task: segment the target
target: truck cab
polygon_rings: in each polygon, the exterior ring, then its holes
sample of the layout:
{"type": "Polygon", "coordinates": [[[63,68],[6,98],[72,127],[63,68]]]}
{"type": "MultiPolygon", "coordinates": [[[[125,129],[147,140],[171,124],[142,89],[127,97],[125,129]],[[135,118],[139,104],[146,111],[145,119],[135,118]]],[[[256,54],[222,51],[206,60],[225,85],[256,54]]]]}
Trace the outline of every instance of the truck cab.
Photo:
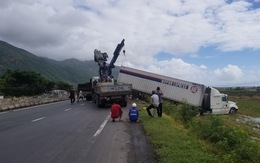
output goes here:
{"type": "Polygon", "coordinates": [[[213,114],[231,114],[235,113],[238,109],[238,107],[235,102],[231,101],[228,100],[228,95],[220,93],[217,89],[213,88],[211,88],[210,99],[210,108],[213,114]]]}

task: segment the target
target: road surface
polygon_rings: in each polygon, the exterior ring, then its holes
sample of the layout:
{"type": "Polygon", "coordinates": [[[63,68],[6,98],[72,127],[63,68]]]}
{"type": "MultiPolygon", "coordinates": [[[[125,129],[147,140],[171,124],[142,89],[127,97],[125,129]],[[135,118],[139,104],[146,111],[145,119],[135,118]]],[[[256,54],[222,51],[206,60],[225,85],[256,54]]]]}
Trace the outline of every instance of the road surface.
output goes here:
{"type": "Polygon", "coordinates": [[[137,163],[156,162],[155,156],[151,146],[146,139],[141,123],[131,123],[127,122],[127,115],[128,107],[123,108],[123,122],[112,122],[109,116],[110,108],[97,108],[93,103],[86,101],[82,101],[72,104],[68,101],[59,102],[31,107],[5,112],[0,112],[0,162],[3,163],[86,163],[137,163]]]}

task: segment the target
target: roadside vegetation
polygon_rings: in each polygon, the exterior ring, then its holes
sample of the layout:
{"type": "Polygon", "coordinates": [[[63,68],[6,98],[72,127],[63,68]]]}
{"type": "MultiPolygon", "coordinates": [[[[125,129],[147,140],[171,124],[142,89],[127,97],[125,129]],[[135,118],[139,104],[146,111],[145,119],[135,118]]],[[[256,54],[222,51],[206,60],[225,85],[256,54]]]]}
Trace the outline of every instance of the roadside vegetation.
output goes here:
{"type": "Polygon", "coordinates": [[[229,97],[230,100],[236,102],[239,106],[239,114],[242,114],[254,117],[260,117],[260,96],[233,96],[229,97]]]}
{"type": "Polygon", "coordinates": [[[54,88],[64,90],[68,90],[72,88],[73,88],[73,86],[67,83],[63,82],[56,82],[50,81],[46,79],[39,73],[38,73],[31,71],[19,71],[17,70],[13,71],[9,70],[10,71],[6,71],[0,79],[0,91],[1,95],[13,97],[13,96],[17,97],[24,96],[30,96],[39,95],[45,93],[54,89],[54,88]]]}
{"type": "Polygon", "coordinates": [[[238,119],[243,119],[244,116],[250,116],[259,117],[260,112],[259,99],[255,98],[239,98],[233,97],[230,99],[238,102],[239,110],[235,115],[214,115],[208,114],[204,116],[198,116],[198,108],[191,107],[187,105],[178,105],[178,106],[168,102],[164,102],[163,110],[164,114],[162,118],[154,117],[156,118],[149,118],[145,109],[148,105],[146,102],[139,102],[138,105],[140,109],[141,122],[143,125],[147,135],[154,147],[160,162],[235,162],[233,163],[243,162],[258,163],[260,160],[260,147],[259,122],[242,122],[238,119]]]}

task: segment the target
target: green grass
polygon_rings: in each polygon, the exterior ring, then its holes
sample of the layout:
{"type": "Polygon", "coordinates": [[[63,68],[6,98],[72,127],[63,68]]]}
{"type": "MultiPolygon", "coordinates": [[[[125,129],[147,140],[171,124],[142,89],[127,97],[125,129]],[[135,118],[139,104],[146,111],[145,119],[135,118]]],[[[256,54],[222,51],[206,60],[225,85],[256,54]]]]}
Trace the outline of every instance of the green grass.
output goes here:
{"type": "Polygon", "coordinates": [[[146,134],[151,141],[155,149],[158,156],[159,161],[163,163],[181,162],[183,163],[188,162],[186,163],[195,162],[193,163],[200,162],[221,162],[221,160],[216,157],[211,151],[209,145],[198,139],[187,130],[180,124],[174,121],[174,119],[164,114],[162,118],[152,118],[148,117],[146,110],[142,109],[140,112],[141,122],[145,128],[146,134]]]}
{"type": "Polygon", "coordinates": [[[254,117],[260,117],[260,98],[241,97],[236,97],[232,96],[234,97],[229,97],[230,100],[236,102],[237,102],[237,104],[239,108],[238,112],[240,113],[238,114],[242,114],[254,117]]]}
{"type": "MultiPolygon", "coordinates": [[[[225,140],[216,144],[213,144],[206,140],[199,139],[195,133],[191,131],[189,127],[181,122],[178,117],[178,113],[181,107],[173,105],[169,103],[164,103],[164,113],[166,113],[169,115],[163,114],[163,118],[150,118],[147,113],[145,109],[140,110],[140,114],[141,122],[144,127],[146,134],[153,145],[159,160],[159,162],[165,163],[178,162],[196,162],[231,162],[237,162],[238,157],[235,156],[241,156],[243,153],[248,155],[245,156],[250,156],[254,150],[246,149],[242,149],[248,147],[245,145],[241,145],[241,149],[240,148],[234,148],[234,153],[226,153],[224,149],[218,148],[226,144],[225,140]],[[241,150],[241,155],[240,154],[238,150],[241,150]]],[[[251,123],[238,123],[237,121],[241,116],[242,114],[254,117],[260,117],[260,106],[259,99],[243,98],[237,98],[233,97],[229,100],[238,101],[239,110],[237,114],[233,115],[217,115],[216,118],[223,119],[224,125],[237,130],[231,134],[235,134],[229,138],[234,138],[234,141],[243,136],[243,132],[247,133],[251,136],[260,138],[259,129],[253,129],[251,123]],[[241,133],[236,131],[243,131],[241,133]]],[[[140,101],[138,104],[139,108],[142,108],[143,106],[147,107],[147,103],[140,101]]],[[[206,116],[204,117],[199,117],[195,119],[200,120],[210,118],[206,116]]],[[[255,142],[260,148],[260,141],[255,142]]],[[[256,123],[252,125],[260,125],[256,123]]],[[[257,160],[255,156],[253,160],[257,160]]]]}
{"type": "Polygon", "coordinates": [[[252,117],[256,117],[260,118],[260,98],[258,97],[241,97],[231,96],[229,97],[231,101],[236,101],[239,108],[237,114],[233,115],[224,115],[220,117],[225,121],[227,125],[235,128],[243,130],[251,135],[251,136],[260,138],[260,132],[259,127],[256,130],[254,126],[259,126],[259,125],[259,123],[251,121],[246,121],[239,123],[236,120],[243,119],[242,115],[244,115],[252,117]]]}

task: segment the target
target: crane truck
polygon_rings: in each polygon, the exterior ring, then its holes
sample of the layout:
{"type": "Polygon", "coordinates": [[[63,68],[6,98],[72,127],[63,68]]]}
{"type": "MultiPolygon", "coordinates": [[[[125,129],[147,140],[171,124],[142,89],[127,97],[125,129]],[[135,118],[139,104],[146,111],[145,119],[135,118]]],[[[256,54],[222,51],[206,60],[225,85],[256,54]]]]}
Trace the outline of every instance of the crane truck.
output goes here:
{"type": "MultiPolygon", "coordinates": [[[[106,63],[108,56],[106,52],[103,52],[103,53],[99,50],[95,49],[94,52],[94,61],[98,63],[99,67],[99,76],[95,76],[91,78],[89,83],[82,84],[85,86],[85,90],[88,90],[87,92],[89,98],[89,94],[91,95],[92,99],[93,102],[96,103],[97,107],[100,107],[105,106],[109,104],[117,103],[121,105],[122,107],[126,107],[127,105],[128,95],[131,95],[132,87],[132,85],[127,83],[118,83],[114,81],[114,78],[112,74],[112,69],[115,68],[114,62],[115,63],[124,45],[124,38],[117,46],[113,54],[113,58],[111,60],[109,64],[106,63]],[[90,89],[87,89],[91,87],[91,92],[90,94],[90,89]]],[[[79,84],[78,86],[79,88],[83,88],[83,86],[79,84]]]]}
{"type": "Polygon", "coordinates": [[[118,79],[119,83],[132,83],[132,89],[133,94],[137,94],[137,95],[142,97],[143,94],[151,94],[152,90],[154,90],[159,86],[163,92],[163,98],[179,103],[186,103],[192,106],[199,107],[202,115],[209,110],[212,114],[231,114],[235,113],[238,109],[236,103],[228,100],[228,95],[220,93],[216,88],[210,87],[205,86],[205,85],[183,80],[178,79],[157,74],[139,70],[127,67],[121,67],[119,72],[118,79]]]}

